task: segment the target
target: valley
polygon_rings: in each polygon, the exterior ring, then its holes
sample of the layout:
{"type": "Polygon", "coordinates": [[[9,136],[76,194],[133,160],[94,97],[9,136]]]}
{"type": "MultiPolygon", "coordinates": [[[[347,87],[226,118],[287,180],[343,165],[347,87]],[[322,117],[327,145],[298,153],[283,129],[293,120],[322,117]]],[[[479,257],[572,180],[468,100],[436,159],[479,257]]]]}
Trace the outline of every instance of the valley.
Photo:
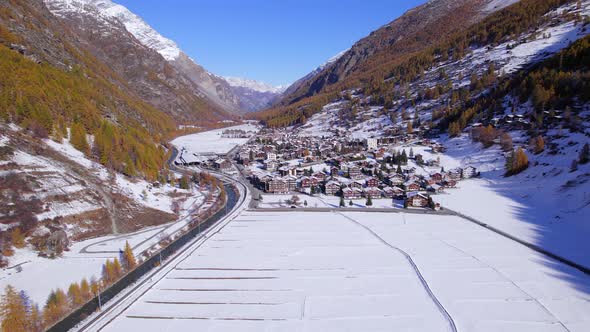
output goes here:
{"type": "MultiPolygon", "coordinates": [[[[146,18],[123,0],[7,0],[0,3],[0,332],[124,331],[139,329],[147,332],[196,330],[225,331],[587,331],[590,326],[590,148],[590,0],[423,0],[388,23],[356,18],[346,28],[364,22],[371,32],[346,48],[334,41],[346,33],[333,16],[351,11],[348,5],[314,8],[330,12],[317,21],[293,28],[288,5],[239,4],[244,16],[221,19],[205,28],[212,37],[231,30],[223,40],[195,40],[203,31],[184,28],[186,17],[177,7],[205,13],[216,8],[187,3],[164,9],[145,2],[146,18]],[[337,54],[281,86],[294,63],[283,63],[284,71],[271,67],[286,55],[292,33],[267,26],[265,20],[244,24],[241,19],[274,9],[272,18],[311,40],[296,47],[296,62],[306,62],[311,52],[337,54]],[[226,63],[228,70],[214,73],[199,63],[215,65],[238,54],[240,63],[226,63]],[[249,62],[259,62],[259,75],[275,85],[246,77],[249,62]],[[262,27],[245,45],[238,37],[262,27]],[[262,51],[254,46],[258,39],[268,42],[262,51]],[[317,40],[320,33],[331,31],[331,37],[317,40]],[[324,30],[308,30],[320,23],[324,30]]],[[[204,23],[216,18],[198,15],[204,23]]]]}

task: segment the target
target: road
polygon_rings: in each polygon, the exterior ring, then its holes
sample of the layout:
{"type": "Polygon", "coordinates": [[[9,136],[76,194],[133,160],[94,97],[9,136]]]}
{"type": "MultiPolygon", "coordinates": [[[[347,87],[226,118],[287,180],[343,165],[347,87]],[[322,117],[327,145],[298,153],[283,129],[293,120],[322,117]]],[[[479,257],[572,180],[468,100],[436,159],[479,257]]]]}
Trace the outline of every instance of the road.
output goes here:
{"type": "MultiPolygon", "coordinates": [[[[84,321],[77,327],[72,330],[76,331],[98,331],[110,322],[133,303],[139,297],[149,289],[153,283],[153,280],[158,280],[162,278],[170,271],[175,268],[177,264],[189,256],[202,245],[205,240],[222,229],[245,209],[247,208],[250,202],[250,195],[248,186],[240,181],[225,174],[213,171],[208,172],[219,178],[223,183],[234,185],[238,191],[240,197],[235,205],[230,211],[226,211],[226,216],[213,225],[183,248],[176,253],[169,259],[163,262],[160,267],[149,272],[136,283],[119,294],[111,301],[106,304],[100,312],[84,321]]],[[[178,152],[174,147],[168,162],[170,169],[183,173],[191,172],[174,164],[178,152]]]]}

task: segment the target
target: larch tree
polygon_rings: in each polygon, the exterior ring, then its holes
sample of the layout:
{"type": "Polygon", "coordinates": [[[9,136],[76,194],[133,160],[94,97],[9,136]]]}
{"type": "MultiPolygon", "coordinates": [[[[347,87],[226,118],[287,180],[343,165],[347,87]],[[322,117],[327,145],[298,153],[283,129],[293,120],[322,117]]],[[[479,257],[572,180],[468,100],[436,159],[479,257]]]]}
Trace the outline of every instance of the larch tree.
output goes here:
{"type": "Polygon", "coordinates": [[[137,263],[132,249],[128,241],[127,240],[122,254],[121,260],[123,264],[124,270],[129,271],[136,267],[137,263]]]}
{"type": "Polygon", "coordinates": [[[57,290],[51,292],[48,298],[44,309],[43,314],[45,325],[49,326],[56,322],[60,319],[65,316],[69,309],[68,299],[64,291],[58,288],[57,290]]]}
{"type": "Polygon", "coordinates": [[[17,227],[11,230],[11,240],[14,247],[19,248],[24,248],[25,246],[25,237],[20,228],[18,227],[17,227]]]}
{"type": "Polygon", "coordinates": [[[77,149],[82,152],[88,155],[90,151],[89,146],[86,135],[86,130],[81,123],[76,122],[72,124],[71,128],[70,139],[71,144],[77,149]]]}
{"type": "Polygon", "coordinates": [[[81,280],[80,285],[80,292],[83,299],[85,301],[89,300],[92,296],[90,285],[87,279],[85,278],[81,280]]]}
{"type": "Polygon", "coordinates": [[[0,315],[2,318],[1,327],[3,332],[28,332],[28,322],[26,308],[19,294],[14,287],[9,285],[5,287],[5,292],[0,301],[0,315]]]}
{"type": "Polygon", "coordinates": [[[83,301],[84,303],[79,284],[75,282],[74,282],[70,284],[67,294],[71,307],[77,307],[83,303],[83,301]]]}

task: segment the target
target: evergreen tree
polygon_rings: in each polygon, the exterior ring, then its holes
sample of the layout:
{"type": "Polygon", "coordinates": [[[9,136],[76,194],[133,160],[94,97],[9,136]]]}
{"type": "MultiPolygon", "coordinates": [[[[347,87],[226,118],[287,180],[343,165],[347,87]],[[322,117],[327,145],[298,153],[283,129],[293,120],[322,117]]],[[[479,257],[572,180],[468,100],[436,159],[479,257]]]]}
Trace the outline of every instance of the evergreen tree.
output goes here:
{"type": "Polygon", "coordinates": [[[371,206],[373,205],[371,196],[369,194],[367,197],[366,206],[371,206]]]}
{"type": "Polygon", "coordinates": [[[590,162],[590,147],[588,143],[586,143],[580,152],[579,159],[579,164],[585,164],[589,162],[590,162]]]}
{"type": "Polygon", "coordinates": [[[349,206],[353,207],[351,206],[353,206],[353,202],[351,199],[349,202],[349,206]]]}
{"type": "Polygon", "coordinates": [[[410,148],[409,157],[410,158],[414,158],[414,153],[413,148],[410,148]]]}
{"type": "Polygon", "coordinates": [[[400,159],[401,157],[401,163],[403,164],[407,164],[408,160],[408,158],[405,150],[406,149],[402,150],[402,153],[400,159]]]}
{"type": "Polygon", "coordinates": [[[572,162],[570,169],[570,172],[574,172],[578,170],[578,161],[574,159],[572,162]]]}
{"type": "Polygon", "coordinates": [[[402,173],[403,175],[403,169],[402,171],[401,165],[402,164],[398,163],[396,173],[401,175],[402,173]]]}
{"type": "Polygon", "coordinates": [[[340,202],[339,206],[342,207],[346,206],[345,205],[344,197],[342,195],[340,198],[340,202]]]}

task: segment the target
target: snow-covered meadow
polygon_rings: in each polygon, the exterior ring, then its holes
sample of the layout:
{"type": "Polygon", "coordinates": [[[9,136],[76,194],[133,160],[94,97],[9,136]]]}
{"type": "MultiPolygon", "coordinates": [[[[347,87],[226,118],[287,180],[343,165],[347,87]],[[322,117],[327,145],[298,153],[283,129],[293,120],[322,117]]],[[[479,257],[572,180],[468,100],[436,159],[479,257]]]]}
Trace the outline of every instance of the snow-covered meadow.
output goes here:
{"type": "Polygon", "coordinates": [[[153,287],[103,330],[108,331],[139,329],[147,332],[169,330],[278,331],[375,331],[391,330],[418,331],[451,331],[454,324],[461,331],[586,331],[590,325],[590,296],[582,290],[590,285],[590,277],[578,274],[580,284],[572,284],[552,268],[545,257],[498,235],[457,217],[398,214],[279,212],[244,212],[215,235],[162,279],[153,281],[153,287]]]}
{"type": "Polygon", "coordinates": [[[246,143],[249,138],[230,138],[222,137],[222,133],[226,130],[242,130],[253,133],[258,132],[259,128],[258,126],[251,123],[247,123],[242,125],[218,129],[179,137],[170,142],[182,153],[178,155],[188,162],[200,161],[199,155],[218,154],[223,154],[228,152],[235,147],[246,143]]]}

